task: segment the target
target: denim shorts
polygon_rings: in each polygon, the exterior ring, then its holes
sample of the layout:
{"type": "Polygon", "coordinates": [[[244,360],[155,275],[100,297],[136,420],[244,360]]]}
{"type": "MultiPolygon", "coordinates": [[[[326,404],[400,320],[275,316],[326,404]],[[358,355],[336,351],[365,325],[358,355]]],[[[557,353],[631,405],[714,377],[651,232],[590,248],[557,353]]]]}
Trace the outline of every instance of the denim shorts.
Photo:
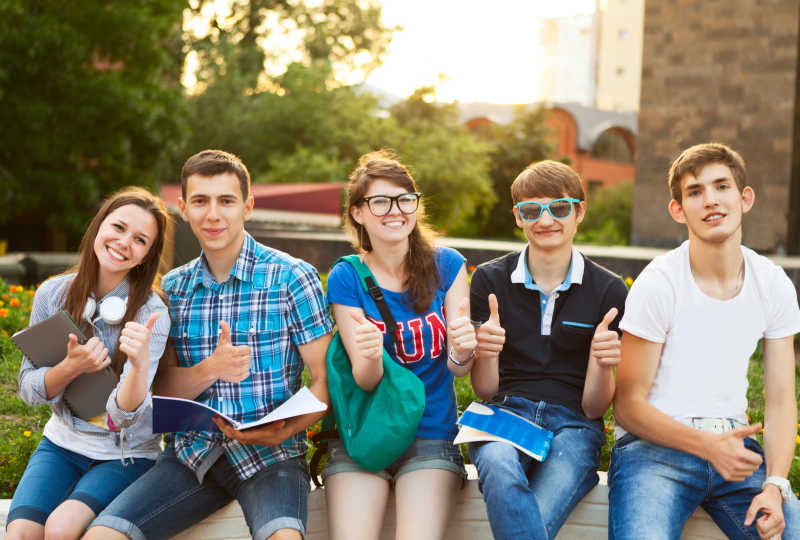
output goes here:
{"type": "Polygon", "coordinates": [[[235,470],[224,454],[213,464],[200,484],[194,473],[175,457],[174,446],[170,443],[150,470],[121,494],[89,526],[105,526],[121,532],[134,540],[167,539],[199,522],[234,499],[239,502],[252,537],[257,540],[266,539],[280,529],[294,529],[304,535],[307,518],[307,500],[310,486],[305,457],[300,456],[270,465],[245,480],[239,479],[235,470]]]}
{"type": "Polygon", "coordinates": [[[399,476],[413,471],[427,469],[437,469],[450,471],[460,476],[464,480],[466,475],[462,456],[459,449],[451,440],[416,438],[412,444],[401,456],[385,469],[378,471],[370,471],[362,468],[353,461],[347,453],[340,439],[330,441],[327,465],[323,473],[323,479],[334,474],[344,472],[361,472],[376,475],[390,482],[396,481],[399,476]]]}
{"type": "Polygon", "coordinates": [[[8,513],[7,524],[16,519],[26,519],[44,525],[50,513],[63,502],[69,499],[81,501],[91,508],[94,513],[98,514],[121,492],[154,465],[152,460],[143,458],[127,459],[125,467],[119,459],[109,460],[95,460],[63,448],[43,437],[38,447],[32,455],[16,490],[8,513]]]}

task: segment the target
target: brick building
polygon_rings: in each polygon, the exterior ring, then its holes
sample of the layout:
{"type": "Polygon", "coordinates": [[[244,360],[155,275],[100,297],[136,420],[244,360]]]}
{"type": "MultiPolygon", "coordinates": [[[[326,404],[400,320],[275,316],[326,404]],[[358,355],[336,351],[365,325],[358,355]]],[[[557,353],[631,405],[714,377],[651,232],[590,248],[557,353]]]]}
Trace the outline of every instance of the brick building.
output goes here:
{"type": "Polygon", "coordinates": [[[800,40],[800,2],[793,0],[730,1],[726,0],[646,0],[643,61],[632,241],[634,245],[673,246],[685,237],[685,228],[674,223],[667,214],[668,195],[666,177],[669,165],[682,149],[694,144],[710,141],[726,143],[738,150],[747,162],[749,180],[756,193],[756,207],[745,217],[744,243],[761,251],[800,254],[800,81],[798,77],[800,40]]]}
{"type": "MultiPolygon", "coordinates": [[[[582,177],[585,189],[590,192],[597,187],[614,185],[624,182],[634,182],[634,161],[637,145],[637,118],[635,113],[607,111],[573,103],[548,103],[544,105],[548,112],[545,122],[551,129],[555,158],[568,157],[571,161],[571,165],[582,177]]],[[[512,120],[514,105],[480,103],[459,103],[461,121],[470,129],[493,123],[505,124],[512,120]]]]}

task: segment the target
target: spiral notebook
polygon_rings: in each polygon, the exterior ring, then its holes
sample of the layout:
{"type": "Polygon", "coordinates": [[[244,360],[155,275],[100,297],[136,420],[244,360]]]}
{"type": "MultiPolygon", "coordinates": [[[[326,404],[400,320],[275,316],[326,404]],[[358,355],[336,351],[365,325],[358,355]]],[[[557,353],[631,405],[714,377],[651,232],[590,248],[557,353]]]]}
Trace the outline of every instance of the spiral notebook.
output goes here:
{"type": "MultiPolygon", "coordinates": [[[[37,368],[54,366],[66,358],[69,333],[75,334],[82,345],[87,339],[67,311],[62,310],[44,320],[12,335],[11,340],[17,347],[31,362],[37,368]]],[[[105,412],[108,397],[117,384],[117,376],[109,366],[101,370],[81,375],[68,385],[64,392],[64,400],[74,416],[87,420],[105,412]]]]}

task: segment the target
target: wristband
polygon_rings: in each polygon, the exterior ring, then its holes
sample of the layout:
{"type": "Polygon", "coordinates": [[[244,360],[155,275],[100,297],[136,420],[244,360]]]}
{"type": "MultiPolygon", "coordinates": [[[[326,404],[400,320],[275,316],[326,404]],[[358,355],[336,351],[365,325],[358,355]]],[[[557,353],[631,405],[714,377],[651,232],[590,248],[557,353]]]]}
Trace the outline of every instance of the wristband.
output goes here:
{"type": "Polygon", "coordinates": [[[762,485],[762,490],[768,484],[774,485],[779,489],[783,502],[787,502],[791,499],[793,494],[791,489],[791,485],[787,478],[776,476],[768,476],[762,485]]]}
{"type": "Polygon", "coordinates": [[[453,348],[451,346],[448,350],[448,360],[458,366],[461,367],[465,366],[471,363],[475,358],[476,354],[476,350],[474,348],[468,359],[462,362],[458,361],[455,357],[453,348]]]}

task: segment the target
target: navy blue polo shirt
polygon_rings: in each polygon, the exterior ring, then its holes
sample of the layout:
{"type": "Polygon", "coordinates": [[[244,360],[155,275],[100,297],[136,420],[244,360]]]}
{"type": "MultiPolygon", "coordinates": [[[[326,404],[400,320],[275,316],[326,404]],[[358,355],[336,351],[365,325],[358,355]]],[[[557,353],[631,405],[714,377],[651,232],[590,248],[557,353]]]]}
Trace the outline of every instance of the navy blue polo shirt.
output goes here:
{"type": "Polygon", "coordinates": [[[617,325],[623,314],[627,288],[620,277],[590,260],[573,247],[571,262],[566,278],[548,297],[533,281],[527,265],[527,247],[520,252],[511,253],[478,266],[472,277],[470,291],[471,316],[477,325],[489,319],[488,295],[494,293],[498,299],[500,323],[506,332],[506,341],[499,357],[499,388],[494,400],[511,395],[565,406],[583,416],[581,404],[591,341],[596,326],[613,306],[620,312],[609,328],[619,331],[617,325]]]}

